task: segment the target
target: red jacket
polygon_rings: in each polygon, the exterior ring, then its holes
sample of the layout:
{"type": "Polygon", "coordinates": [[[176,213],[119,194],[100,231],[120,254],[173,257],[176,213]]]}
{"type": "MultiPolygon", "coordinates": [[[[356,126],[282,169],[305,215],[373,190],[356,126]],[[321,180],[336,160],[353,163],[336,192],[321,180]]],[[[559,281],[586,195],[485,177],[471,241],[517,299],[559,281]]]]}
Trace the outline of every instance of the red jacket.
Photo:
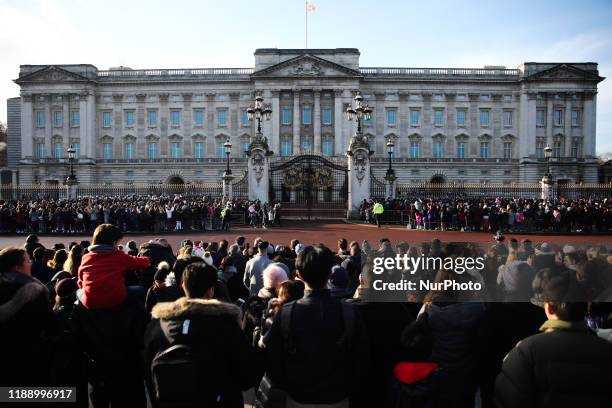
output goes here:
{"type": "Polygon", "coordinates": [[[127,270],[137,270],[144,269],[150,266],[150,258],[131,256],[119,250],[110,250],[110,246],[98,246],[100,247],[84,255],[78,273],[78,286],[84,291],[81,301],[84,306],[94,309],[101,309],[113,307],[119,305],[127,299],[127,290],[125,284],[125,274],[127,270]]]}

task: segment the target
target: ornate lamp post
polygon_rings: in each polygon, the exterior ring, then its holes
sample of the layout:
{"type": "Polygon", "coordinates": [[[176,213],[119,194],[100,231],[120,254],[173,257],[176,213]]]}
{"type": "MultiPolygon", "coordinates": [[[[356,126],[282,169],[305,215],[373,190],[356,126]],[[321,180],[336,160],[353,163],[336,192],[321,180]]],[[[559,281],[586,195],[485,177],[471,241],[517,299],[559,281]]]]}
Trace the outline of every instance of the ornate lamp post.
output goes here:
{"type": "Polygon", "coordinates": [[[69,175],[66,179],[66,186],[67,198],[70,200],[77,200],[77,178],[74,172],[74,164],[76,157],[76,149],[71,144],[67,150],[69,167],[69,175]]]}
{"type": "Polygon", "coordinates": [[[74,173],[74,163],[76,156],[76,150],[72,144],[71,144],[67,150],[69,166],[69,175],[66,180],[67,183],[75,183],[76,181],[76,177],[74,173]]]}
{"type": "Polygon", "coordinates": [[[544,147],[544,152],[547,163],[547,165],[546,176],[552,180],[552,177],[550,169],[550,158],[552,157],[552,153],[553,149],[548,145],[546,145],[545,149],[544,147]]]}
{"type": "Polygon", "coordinates": [[[386,174],[385,178],[391,183],[396,179],[394,171],[392,167],[392,159],[394,148],[394,144],[392,140],[387,141],[387,149],[389,161],[389,166],[386,172],[386,174]]]}
{"type": "Polygon", "coordinates": [[[347,107],[346,111],[346,116],[349,121],[352,121],[354,118],[357,122],[357,131],[355,137],[356,141],[360,141],[363,139],[362,132],[362,120],[369,120],[373,111],[365,102],[364,104],[364,99],[359,90],[354,98],[355,104],[355,108],[352,106],[347,107]]]}
{"type": "Polygon", "coordinates": [[[550,157],[551,159],[553,149],[548,145],[544,149],[544,154],[547,162],[547,166],[546,173],[543,177],[541,181],[541,198],[544,200],[552,198],[553,186],[553,180],[552,175],[550,169],[550,157]]]}
{"type": "Polygon", "coordinates": [[[227,139],[227,140],[224,144],[225,151],[227,163],[226,172],[225,170],[225,175],[228,176],[232,174],[232,172],[230,168],[230,157],[232,145],[229,139],[227,139]]]}
{"type": "Polygon", "coordinates": [[[261,120],[270,120],[271,115],[272,111],[268,105],[264,107],[263,102],[264,98],[260,95],[255,96],[255,103],[254,107],[249,107],[247,110],[248,120],[251,121],[255,119],[257,122],[256,139],[262,136],[261,125],[261,120]]]}

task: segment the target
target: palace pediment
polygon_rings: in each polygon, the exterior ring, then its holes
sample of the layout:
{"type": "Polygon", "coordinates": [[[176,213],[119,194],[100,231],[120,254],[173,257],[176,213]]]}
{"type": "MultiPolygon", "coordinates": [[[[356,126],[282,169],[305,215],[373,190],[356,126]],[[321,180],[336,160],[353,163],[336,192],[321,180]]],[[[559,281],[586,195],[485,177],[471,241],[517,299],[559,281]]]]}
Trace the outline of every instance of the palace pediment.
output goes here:
{"type": "Polygon", "coordinates": [[[603,80],[604,78],[592,72],[587,71],[568,64],[559,64],[550,68],[533,74],[525,78],[525,80],[530,81],[534,80],[541,81],[594,81],[599,82],[603,80]]]}
{"type": "Polygon", "coordinates": [[[51,65],[21,77],[20,77],[14,81],[18,84],[29,83],[35,82],[33,83],[41,82],[39,83],[50,82],[90,82],[90,79],[81,75],[68,71],[57,66],[51,65]]]}
{"type": "Polygon", "coordinates": [[[324,59],[309,54],[305,54],[268,67],[253,73],[252,77],[257,79],[262,78],[293,78],[338,77],[348,78],[361,77],[361,74],[357,71],[324,59]]]}

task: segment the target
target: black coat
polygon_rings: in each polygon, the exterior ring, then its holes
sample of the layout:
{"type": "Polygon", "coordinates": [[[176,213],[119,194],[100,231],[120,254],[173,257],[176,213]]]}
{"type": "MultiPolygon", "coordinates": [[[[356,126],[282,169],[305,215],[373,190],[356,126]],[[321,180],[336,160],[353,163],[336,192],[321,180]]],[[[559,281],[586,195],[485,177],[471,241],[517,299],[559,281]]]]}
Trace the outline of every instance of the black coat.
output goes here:
{"type": "Polygon", "coordinates": [[[386,391],[390,389],[390,381],[395,365],[400,362],[407,361],[401,341],[401,334],[403,329],[414,321],[415,317],[406,303],[376,302],[368,302],[361,299],[352,301],[358,309],[367,330],[370,346],[371,365],[369,370],[365,373],[367,385],[356,392],[351,400],[351,407],[384,407],[389,404],[386,391]]]}
{"type": "Polygon", "coordinates": [[[257,368],[252,349],[240,328],[240,309],[235,305],[214,300],[195,299],[183,297],[172,303],[160,303],[153,308],[152,315],[154,319],[149,323],[145,335],[145,364],[147,375],[150,376],[151,363],[157,353],[171,346],[169,339],[177,340],[181,336],[184,321],[190,318],[189,330],[185,341],[191,344],[197,344],[207,349],[215,360],[213,366],[204,369],[214,370],[215,385],[222,397],[223,407],[243,407],[243,402],[241,390],[245,390],[252,386],[257,368]]]}
{"type": "Polygon", "coordinates": [[[369,367],[369,344],[365,327],[356,307],[352,339],[340,348],[338,344],[342,336],[346,334],[341,300],[331,297],[329,289],[306,291],[305,298],[296,301],[291,320],[290,337],[291,350],[281,330],[284,309],[293,307],[293,302],[287,303],[275,318],[269,334],[266,350],[267,373],[271,380],[298,402],[316,404],[338,402],[346,398],[355,390],[367,385],[361,384],[369,367]]]}
{"type": "Polygon", "coordinates": [[[31,386],[48,384],[48,354],[46,348],[46,337],[51,333],[55,334],[58,330],[49,300],[47,288],[35,278],[14,272],[1,272],[0,277],[0,348],[3,352],[0,373],[0,386],[7,386],[26,385],[31,386]]]}
{"type": "Polygon", "coordinates": [[[529,337],[520,342],[505,358],[501,372],[497,377],[495,391],[495,400],[498,408],[525,407],[609,407],[612,401],[612,377],[609,372],[612,365],[612,344],[594,334],[582,321],[572,322],[556,320],[548,320],[540,329],[546,332],[529,337]]]}
{"type": "Polygon", "coordinates": [[[479,353],[481,353],[481,345],[482,327],[484,319],[484,306],[480,303],[442,303],[434,302],[427,307],[428,322],[432,338],[432,351],[430,360],[439,364],[443,371],[438,398],[440,403],[445,404],[454,401],[460,406],[467,404],[473,399],[477,386],[479,374],[479,353]]]}
{"type": "Polygon", "coordinates": [[[165,261],[172,267],[176,259],[170,249],[159,244],[149,242],[143,246],[138,255],[150,258],[150,266],[146,269],[140,272],[140,283],[147,289],[151,287],[154,279],[153,278],[158,265],[160,262],[165,261]]]}

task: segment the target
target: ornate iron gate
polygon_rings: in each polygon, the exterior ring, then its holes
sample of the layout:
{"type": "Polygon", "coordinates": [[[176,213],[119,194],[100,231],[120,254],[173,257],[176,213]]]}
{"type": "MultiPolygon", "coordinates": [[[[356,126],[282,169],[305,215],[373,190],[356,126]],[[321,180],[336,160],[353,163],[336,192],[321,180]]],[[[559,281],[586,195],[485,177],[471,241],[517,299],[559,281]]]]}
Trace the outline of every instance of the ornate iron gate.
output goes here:
{"type": "Polygon", "coordinates": [[[280,202],[282,207],[289,210],[297,215],[306,215],[310,218],[313,209],[325,210],[321,214],[330,216],[332,212],[345,215],[348,197],[348,169],[346,165],[340,162],[336,162],[322,156],[311,154],[307,154],[295,157],[287,161],[272,164],[270,168],[270,201],[275,202],[280,202]],[[341,210],[331,212],[328,210],[341,210]],[[299,213],[304,210],[304,214],[299,213]]]}

